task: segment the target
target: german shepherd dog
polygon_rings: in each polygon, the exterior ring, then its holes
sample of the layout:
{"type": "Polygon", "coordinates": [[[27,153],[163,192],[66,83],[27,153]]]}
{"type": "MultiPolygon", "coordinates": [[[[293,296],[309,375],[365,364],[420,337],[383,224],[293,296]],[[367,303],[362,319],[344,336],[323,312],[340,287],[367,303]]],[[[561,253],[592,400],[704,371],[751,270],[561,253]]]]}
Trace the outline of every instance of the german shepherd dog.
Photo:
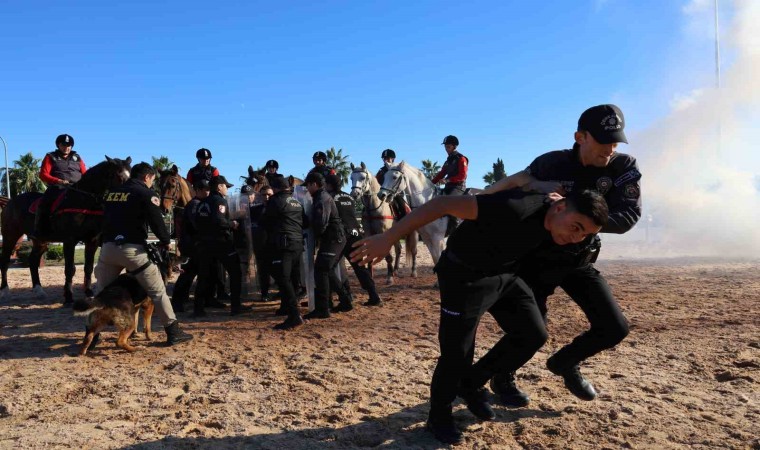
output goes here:
{"type": "Polygon", "coordinates": [[[139,310],[143,310],[146,340],[151,340],[151,321],[154,305],[152,300],[141,286],[135,277],[129,274],[121,274],[117,279],[102,290],[98,295],[93,298],[75,301],[73,308],[75,316],[87,316],[86,334],[78,356],[84,356],[100,331],[108,325],[114,325],[119,331],[117,346],[129,352],[134,352],[137,348],[129,345],[128,339],[137,328],[139,310]]]}

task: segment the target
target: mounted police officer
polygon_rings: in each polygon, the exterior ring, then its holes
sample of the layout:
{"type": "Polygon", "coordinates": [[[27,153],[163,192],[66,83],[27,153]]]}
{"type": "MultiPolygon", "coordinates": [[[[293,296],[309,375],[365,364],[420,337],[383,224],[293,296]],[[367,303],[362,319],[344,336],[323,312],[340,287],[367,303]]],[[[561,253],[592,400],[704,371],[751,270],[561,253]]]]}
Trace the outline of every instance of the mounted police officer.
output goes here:
{"type": "MultiPolygon", "coordinates": [[[[635,157],[615,151],[619,142],[628,143],[624,132],[625,120],[622,112],[616,105],[606,104],[587,109],[579,118],[572,149],[549,152],[538,157],[525,170],[501,180],[487,189],[486,193],[517,187],[543,193],[570,193],[584,189],[594,189],[604,196],[609,206],[609,221],[600,232],[622,234],[631,229],[641,216],[640,172],[635,157]]],[[[593,265],[599,253],[601,242],[596,236],[579,244],[571,246],[548,245],[528,261],[520,274],[531,286],[542,314],[546,316],[546,300],[559,285],[584,312],[590,324],[590,329],[576,338],[549,358],[546,366],[552,373],[562,376],[566,387],[576,396],[584,400],[592,400],[597,396],[593,385],[584,378],[579,369],[581,363],[588,358],[621,342],[628,335],[628,324],[605,279],[593,265]]],[[[504,404],[517,407],[528,405],[529,397],[516,386],[514,372],[505,372],[494,377],[491,386],[504,404]]]]}
{"type": "Polygon", "coordinates": [[[337,292],[342,305],[351,304],[351,299],[338,278],[334,270],[343,254],[346,239],[344,229],[334,200],[325,190],[325,179],[320,173],[310,173],[305,180],[306,187],[311,195],[313,203],[310,220],[310,225],[319,248],[316,256],[314,268],[315,290],[315,309],[303,317],[307,319],[320,319],[330,317],[331,297],[331,292],[337,292]]]}
{"type": "Polygon", "coordinates": [[[288,317],[282,322],[273,328],[283,330],[299,326],[304,323],[298,308],[297,299],[292,280],[292,274],[295,262],[301,259],[303,248],[304,210],[300,203],[292,197],[292,189],[284,177],[275,177],[272,185],[273,195],[266,204],[266,208],[261,219],[261,224],[266,229],[267,243],[267,252],[271,259],[271,273],[280,288],[282,303],[279,311],[288,317]]]}
{"type": "MultiPolygon", "coordinates": [[[[384,181],[385,175],[388,170],[388,165],[395,163],[396,154],[394,150],[390,149],[386,149],[381,153],[381,158],[383,161],[383,166],[377,171],[376,178],[381,187],[384,181]]],[[[404,217],[409,209],[403,192],[399,192],[393,199],[391,205],[394,217],[399,220],[404,217]]]]}
{"type": "MultiPolygon", "coordinates": [[[[364,237],[364,231],[360,222],[356,217],[356,206],[351,195],[340,190],[341,182],[340,177],[336,175],[331,175],[326,178],[325,185],[327,192],[333,196],[343,227],[347,242],[344,248],[343,254],[348,260],[352,249],[352,245],[364,237]]],[[[366,306],[381,306],[382,302],[377,292],[375,284],[367,266],[351,262],[352,267],[362,287],[369,294],[369,300],[363,304],[366,306]]],[[[353,308],[351,302],[352,298],[347,277],[343,283],[347,296],[333,311],[338,312],[349,311],[353,308]]]]}
{"type": "Polygon", "coordinates": [[[320,151],[314,152],[313,159],[314,167],[308,172],[307,176],[313,173],[317,173],[322,174],[323,178],[336,173],[334,169],[327,165],[327,153],[320,151]]]}
{"type": "Polygon", "coordinates": [[[272,159],[267,161],[265,165],[265,176],[268,180],[268,184],[271,186],[274,178],[281,175],[278,174],[279,164],[277,161],[272,159]]]}
{"type": "Polygon", "coordinates": [[[47,153],[43,159],[39,176],[42,181],[48,186],[36,210],[34,230],[30,238],[43,237],[49,233],[49,223],[52,203],[66,187],[79,181],[87,169],[85,163],[73,149],[74,143],[74,138],[66,133],[56,137],[55,143],[57,150],[47,153]]]}
{"type": "Polygon", "coordinates": [[[450,135],[445,137],[442,143],[445,147],[448,156],[441,169],[431,181],[436,184],[445,179],[445,184],[443,190],[444,195],[463,195],[465,191],[468,167],[468,158],[458,152],[457,148],[459,144],[459,140],[456,136],[450,135]]]}
{"type": "MultiPolygon", "coordinates": [[[[172,299],[172,304],[176,312],[184,312],[184,303],[189,299],[189,295],[193,280],[198,275],[199,258],[195,250],[195,242],[197,238],[197,231],[194,224],[195,216],[197,209],[200,204],[210,193],[210,188],[208,182],[204,179],[194,182],[195,197],[189,201],[183,210],[183,215],[182,230],[177,244],[180,254],[189,256],[187,262],[182,265],[182,270],[175,284],[172,299]]],[[[197,291],[196,295],[206,299],[210,298],[210,295],[197,291]]]]}
{"type": "Polygon", "coordinates": [[[152,299],[167,336],[167,345],[172,345],[193,339],[191,335],[182,331],[177,320],[158,268],[149,258],[146,248],[149,227],[158,239],[159,245],[168,248],[170,237],[163,220],[159,206],[159,199],[151,188],[156,176],[155,170],[148,163],[142,162],[131,168],[131,178],[121,186],[111,189],[104,197],[104,223],[102,237],[103,243],[97,264],[94,270],[98,284],[98,288],[102,290],[115,280],[124,269],[133,274],[152,299]]]}
{"type": "Polygon", "coordinates": [[[196,181],[203,180],[210,182],[213,177],[219,176],[219,172],[217,168],[211,165],[212,154],[207,148],[202,148],[196,151],[196,156],[198,163],[189,170],[186,178],[190,184],[194,184],[196,181]]]}
{"type": "MultiPolygon", "coordinates": [[[[200,259],[197,291],[204,293],[209,290],[209,286],[213,281],[214,260],[218,260],[229,275],[231,304],[231,315],[237,315],[251,310],[251,307],[242,305],[240,300],[242,276],[239,255],[235,248],[233,238],[233,231],[240,225],[236,220],[230,220],[228,203],[225,198],[229,187],[234,186],[228,182],[224,176],[219,175],[212,178],[209,184],[210,188],[210,195],[200,203],[197,209],[195,217],[195,223],[198,233],[196,245],[196,253],[204,257],[200,259]]],[[[196,296],[194,311],[194,317],[205,316],[203,300],[196,296]]]]}

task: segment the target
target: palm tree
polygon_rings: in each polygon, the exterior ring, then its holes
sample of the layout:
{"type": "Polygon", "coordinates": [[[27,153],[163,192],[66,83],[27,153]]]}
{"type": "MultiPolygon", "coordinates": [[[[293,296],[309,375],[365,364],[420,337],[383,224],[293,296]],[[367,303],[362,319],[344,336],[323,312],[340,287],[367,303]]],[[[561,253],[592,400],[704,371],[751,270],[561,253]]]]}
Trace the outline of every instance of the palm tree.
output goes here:
{"type": "Polygon", "coordinates": [[[428,179],[432,179],[440,171],[441,167],[436,160],[435,162],[428,159],[422,161],[422,171],[428,179]]]}
{"type": "Polygon", "coordinates": [[[14,167],[10,169],[11,192],[12,196],[28,192],[45,192],[45,185],[39,177],[41,159],[35,158],[31,152],[20,156],[18,160],[14,161],[14,167]]]}
{"type": "Polygon", "coordinates": [[[171,161],[170,161],[168,156],[162,155],[158,157],[152,157],[154,169],[160,172],[165,170],[169,170],[175,164],[171,161]]]}
{"type": "Polygon", "coordinates": [[[333,168],[338,176],[340,177],[342,185],[344,185],[348,182],[351,172],[350,165],[348,159],[349,155],[342,155],[342,149],[336,150],[332,147],[326,151],[327,157],[327,165],[333,168]]]}

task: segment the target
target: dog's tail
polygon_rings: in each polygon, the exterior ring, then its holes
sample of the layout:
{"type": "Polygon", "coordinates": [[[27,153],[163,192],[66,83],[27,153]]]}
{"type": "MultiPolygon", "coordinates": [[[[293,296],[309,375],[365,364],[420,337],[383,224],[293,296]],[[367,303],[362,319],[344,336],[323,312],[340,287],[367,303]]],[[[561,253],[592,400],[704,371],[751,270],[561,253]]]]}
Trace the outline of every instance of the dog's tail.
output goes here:
{"type": "Polygon", "coordinates": [[[73,305],[74,316],[86,316],[99,309],[103,309],[103,306],[97,298],[88,298],[84,299],[76,300],[73,305]]]}

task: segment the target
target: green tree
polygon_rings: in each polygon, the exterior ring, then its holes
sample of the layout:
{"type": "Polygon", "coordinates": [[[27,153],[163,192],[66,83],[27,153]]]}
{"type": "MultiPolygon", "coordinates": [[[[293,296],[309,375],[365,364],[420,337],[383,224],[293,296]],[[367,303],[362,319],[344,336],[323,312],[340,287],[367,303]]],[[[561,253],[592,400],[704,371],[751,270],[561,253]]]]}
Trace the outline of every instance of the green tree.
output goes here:
{"type": "Polygon", "coordinates": [[[435,162],[428,159],[422,161],[422,167],[421,169],[427,178],[432,179],[440,171],[441,167],[436,160],[435,162]]]}
{"type": "Polygon", "coordinates": [[[493,169],[492,171],[483,176],[483,180],[487,185],[491,185],[507,176],[505,170],[503,161],[499,158],[497,158],[497,162],[492,165],[493,169]]]}
{"type": "Polygon", "coordinates": [[[174,162],[170,161],[168,156],[162,155],[158,157],[152,157],[153,164],[153,168],[160,172],[160,171],[169,170],[174,164],[174,162]]]}
{"type": "MultiPolygon", "coordinates": [[[[44,192],[46,188],[39,176],[41,163],[41,159],[35,158],[31,152],[23,155],[17,160],[13,162],[14,166],[10,170],[11,197],[22,193],[31,192],[44,192]]],[[[5,185],[5,173],[2,181],[5,185]]]]}
{"type": "Polygon", "coordinates": [[[326,151],[327,157],[327,165],[333,168],[341,180],[341,182],[344,186],[348,182],[351,172],[350,164],[348,160],[349,155],[342,155],[342,149],[336,150],[332,147],[326,151]]]}

